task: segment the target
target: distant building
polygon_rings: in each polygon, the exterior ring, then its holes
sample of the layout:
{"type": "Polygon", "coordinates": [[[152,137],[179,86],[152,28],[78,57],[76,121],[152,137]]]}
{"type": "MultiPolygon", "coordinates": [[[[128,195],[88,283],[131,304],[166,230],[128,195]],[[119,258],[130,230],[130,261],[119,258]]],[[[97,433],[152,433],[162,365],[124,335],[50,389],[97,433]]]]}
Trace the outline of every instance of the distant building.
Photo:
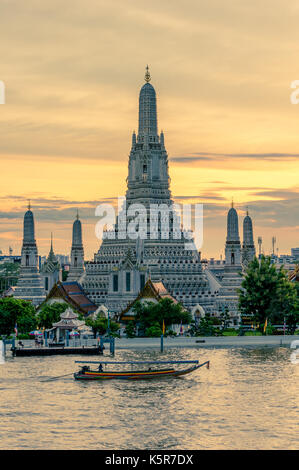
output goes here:
{"type": "Polygon", "coordinates": [[[16,286],[19,277],[20,267],[20,263],[6,262],[0,262],[0,296],[12,296],[13,292],[12,287],[16,286]]]}
{"type": "Polygon", "coordinates": [[[299,261],[299,247],[295,248],[292,248],[291,251],[291,256],[297,260],[295,261],[299,261]]]}

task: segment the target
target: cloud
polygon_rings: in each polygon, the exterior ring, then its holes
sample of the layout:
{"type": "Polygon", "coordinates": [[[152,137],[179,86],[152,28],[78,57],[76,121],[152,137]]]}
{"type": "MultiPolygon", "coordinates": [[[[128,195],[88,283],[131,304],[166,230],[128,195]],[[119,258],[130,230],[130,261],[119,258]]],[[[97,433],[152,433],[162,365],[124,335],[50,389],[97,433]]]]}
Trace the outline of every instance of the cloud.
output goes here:
{"type": "Polygon", "coordinates": [[[280,162],[282,159],[290,161],[293,160],[299,160],[299,154],[295,153],[292,154],[288,153],[224,153],[217,153],[199,152],[195,152],[188,156],[175,156],[171,158],[171,161],[179,163],[190,163],[199,161],[215,161],[233,159],[243,159],[264,160],[280,162]]]}

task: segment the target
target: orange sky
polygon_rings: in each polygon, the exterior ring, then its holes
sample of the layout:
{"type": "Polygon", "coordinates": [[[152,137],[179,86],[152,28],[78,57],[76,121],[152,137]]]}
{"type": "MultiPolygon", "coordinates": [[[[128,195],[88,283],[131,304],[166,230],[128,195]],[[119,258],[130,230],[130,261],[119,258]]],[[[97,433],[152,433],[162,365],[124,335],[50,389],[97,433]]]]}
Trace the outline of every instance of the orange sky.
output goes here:
{"type": "Polygon", "coordinates": [[[36,221],[36,234],[40,255],[49,253],[50,231],[54,232],[54,248],[57,253],[69,253],[72,223],[78,206],[83,227],[86,258],[90,258],[100,245],[94,234],[96,220],[94,213],[97,203],[124,194],[131,134],[137,128],[138,94],[143,82],[145,64],[149,63],[152,79],[158,98],[158,124],[165,134],[165,142],[169,157],[172,195],[178,199],[204,203],[204,233],[203,256],[218,257],[224,250],[227,210],[233,197],[238,210],[241,236],[243,215],[247,205],[254,222],[254,237],[263,236],[265,253],[271,249],[271,237],[275,234],[280,254],[290,252],[291,247],[299,246],[299,145],[298,138],[299,106],[290,103],[291,82],[298,79],[299,7],[297,1],[217,0],[153,1],[133,0],[76,0],[61,2],[57,0],[2,0],[0,9],[1,53],[0,78],[6,85],[6,105],[0,105],[1,204],[0,219],[0,249],[6,254],[10,245],[16,254],[21,250],[22,221],[27,199],[31,199],[36,221]]]}

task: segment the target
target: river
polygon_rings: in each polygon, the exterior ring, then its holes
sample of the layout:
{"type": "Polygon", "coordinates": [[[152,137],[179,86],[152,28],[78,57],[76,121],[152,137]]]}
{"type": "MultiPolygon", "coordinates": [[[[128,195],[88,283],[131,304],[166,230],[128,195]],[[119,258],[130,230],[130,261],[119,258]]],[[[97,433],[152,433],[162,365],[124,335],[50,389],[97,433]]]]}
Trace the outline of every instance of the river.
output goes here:
{"type": "MultiPolygon", "coordinates": [[[[202,449],[298,449],[299,415],[298,411],[299,365],[290,362],[290,349],[285,347],[269,348],[245,348],[213,349],[171,348],[162,354],[152,349],[118,350],[114,360],[186,360],[198,359],[203,362],[210,359],[211,369],[202,368],[183,378],[133,382],[128,381],[86,382],[75,381],[71,375],[57,380],[47,380],[52,377],[70,373],[77,369],[74,360],[89,359],[81,356],[61,356],[12,358],[9,353],[4,364],[0,364],[0,394],[1,400],[0,423],[0,449],[7,449],[202,449]]],[[[94,355],[89,360],[96,360],[94,355]]]]}

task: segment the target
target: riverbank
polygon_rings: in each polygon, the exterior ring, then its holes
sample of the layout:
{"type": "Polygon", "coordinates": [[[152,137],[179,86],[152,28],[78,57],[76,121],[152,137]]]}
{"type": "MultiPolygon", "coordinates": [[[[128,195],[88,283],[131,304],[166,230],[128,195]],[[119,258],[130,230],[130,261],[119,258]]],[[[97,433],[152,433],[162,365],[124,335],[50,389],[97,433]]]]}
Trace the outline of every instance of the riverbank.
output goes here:
{"type": "MultiPolygon", "coordinates": [[[[290,347],[291,342],[295,340],[299,340],[299,335],[284,336],[242,336],[206,337],[184,337],[164,338],[164,347],[165,349],[173,347],[192,348],[242,348],[246,347],[251,348],[276,347],[290,347]]],[[[160,338],[115,338],[115,346],[116,350],[123,349],[137,349],[160,348],[160,338]]]]}

